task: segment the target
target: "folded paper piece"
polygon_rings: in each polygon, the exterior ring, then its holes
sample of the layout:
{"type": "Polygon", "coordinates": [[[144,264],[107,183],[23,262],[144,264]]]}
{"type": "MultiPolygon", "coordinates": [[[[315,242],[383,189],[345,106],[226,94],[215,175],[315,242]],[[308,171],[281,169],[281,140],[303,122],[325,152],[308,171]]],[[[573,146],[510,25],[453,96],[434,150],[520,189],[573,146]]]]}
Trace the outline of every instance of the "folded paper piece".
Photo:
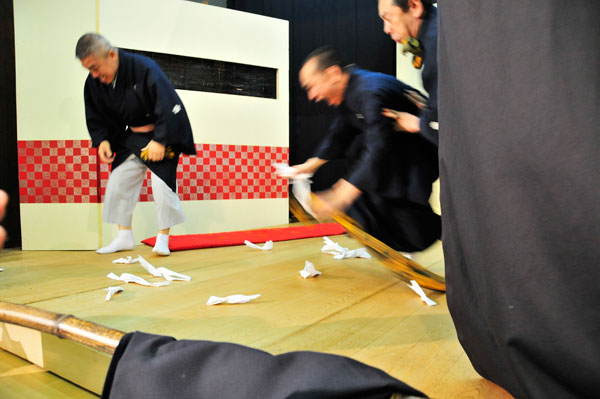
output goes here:
{"type": "Polygon", "coordinates": [[[158,287],[167,285],[171,282],[168,281],[162,282],[151,283],[140,277],[129,273],[123,273],[119,276],[111,272],[106,276],[109,278],[127,283],[135,283],[146,286],[158,287]]]}
{"type": "Polygon", "coordinates": [[[303,270],[299,271],[300,275],[305,279],[309,277],[314,277],[318,276],[322,274],[321,272],[316,270],[313,263],[306,261],[305,266],[303,270]]]}
{"type": "Polygon", "coordinates": [[[129,256],[126,258],[120,258],[112,261],[113,263],[128,264],[139,263],[147,272],[156,277],[164,277],[166,280],[171,281],[177,280],[190,281],[192,277],[178,273],[166,268],[162,267],[157,268],[144,259],[140,254],[137,258],[133,258],[129,256]]]}
{"type": "Polygon", "coordinates": [[[422,298],[420,299],[427,304],[429,306],[433,306],[437,305],[437,303],[429,298],[427,296],[424,292],[423,290],[418,283],[414,280],[410,280],[411,284],[407,285],[422,298]]]}
{"type": "MultiPolygon", "coordinates": [[[[347,231],[342,226],[337,223],[322,223],[318,224],[249,230],[202,234],[176,235],[171,235],[169,239],[169,249],[173,251],[239,245],[243,245],[245,240],[256,243],[265,242],[270,239],[274,242],[315,237],[331,236],[343,234],[347,231]]],[[[152,237],[141,241],[145,244],[154,246],[156,241],[156,237],[152,237]]]]}
{"type": "Polygon", "coordinates": [[[296,199],[309,214],[316,218],[316,217],[311,207],[311,186],[310,188],[312,174],[304,173],[298,174],[296,169],[284,163],[274,163],[272,166],[276,168],[276,174],[280,176],[289,178],[292,184],[292,191],[296,199]]]}
{"type": "Polygon", "coordinates": [[[271,250],[273,247],[273,242],[272,240],[266,241],[264,245],[262,247],[251,242],[247,240],[245,240],[244,243],[248,246],[255,249],[264,250],[271,250]]]}
{"type": "Polygon", "coordinates": [[[132,259],[132,256],[127,256],[127,258],[120,258],[112,261],[112,263],[119,264],[127,264],[136,263],[137,261],[137,257],[136,259],[132,259]]]}
{"type": "Polygon", "coordinates": [[[131,262],[139,262],[142,267],[146,270],[152,275],[156,277],[164,277],[168,281],[180,280],[185,281],[190,281],[192,277],[182,274],[178,273],[164,267],[157,268],[152,265],[141,256],[139,256],[131,262]]]}
{"type": "Polygon", "coordinates": [[[368,259],[372,257],[371,256],[364,247],[353,250],[349,250],[349,249],[341,246],[327,237],[324,237],[324,245],[321,250],[322,252],[334,255],[334,259],[357,258],[364,258],[368,259]]]}
{"type": "Polygon", "coordinates": [[[210,306],[218,304],[223,303],[231,304],[246,303],[261,296],[260,294],[252,295],[246,296],[248,295],[242,295],[236,294],[238,295],[232,295],[224,297],[211,296],[208,300],[206,304],[210,306]]]}
{"type": "Polygon", "coordinates": [[[316,219],[317,218],[315,214],[312,210],[311,183],[313,182],[307,177],[299,178],[301,177],[295,177],[291,178],[292,184],[292,192],[294,196],[307,213],[308,213],[316,219]]]}
{"type": "Polygon", "coordinates": [[[116,287],[111,286],[107,288],[104,290],[108,291],[105,298],[106,301],[109,301],[113,295],[119,292],[123,292],[123,288],[119,286],[114,286],[116,287]]]}

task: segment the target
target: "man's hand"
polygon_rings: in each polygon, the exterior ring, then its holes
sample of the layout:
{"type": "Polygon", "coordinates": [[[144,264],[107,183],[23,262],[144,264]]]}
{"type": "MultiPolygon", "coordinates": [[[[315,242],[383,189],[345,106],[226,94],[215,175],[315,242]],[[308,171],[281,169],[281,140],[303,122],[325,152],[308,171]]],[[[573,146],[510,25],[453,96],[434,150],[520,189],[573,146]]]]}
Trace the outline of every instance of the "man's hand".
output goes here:
{"type": "Polygon", "coordinates": [[[98,148],[98,154],[100,158],[101,161],[105,163],[111,163],[114,161],[115,155],[112,151],[111,148],[109,141],[106,140],[101,142],[98,148]]]}
{"type": "Polygon", "coordinates": [[[356,186],[341,178],[331,189],[317,194],[317,200],[311,204],[311,208],[319,220],[323,220],[329,218],[336,211],[343,211],[347,208],[359,197],[362,192],[356,186]]]}
{"type": "Polygon", "coordinates": [[[294,165],[292,167],[296,172],[296,174],[302,174],[306,173],[309,174],[313,174],[320,167],[328,161],[315,157],[314,158],[310,158],[302,164],[294,165]]]}
{"type": "Polygon", "coordinates": [[[405,112],[401,112],[383,107],[382,111],[382,115],[390,118],[395,120],[394,128],[398,131],[403,131],[411,133],[418,133],[420,130],[420,119],[416,116],[405,112]]]}
{"type": "Polygon", "coordinates": [[[147,160],[149,161],[156,162],[160,161],[164,158],[165,154],[165,146],[153,140],[151,140],[148,145],[141,150],[142,153],[147,152],[147,160]]]}

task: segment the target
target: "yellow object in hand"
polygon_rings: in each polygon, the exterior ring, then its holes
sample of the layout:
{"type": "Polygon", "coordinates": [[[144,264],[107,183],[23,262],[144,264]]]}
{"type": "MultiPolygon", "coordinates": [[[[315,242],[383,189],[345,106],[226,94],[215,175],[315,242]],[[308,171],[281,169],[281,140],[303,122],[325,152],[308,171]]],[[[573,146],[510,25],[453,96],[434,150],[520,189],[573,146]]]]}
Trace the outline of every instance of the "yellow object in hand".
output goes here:
{"type": "MultiPolygon", "coordinates": [[[[172,159],[175,157],[175,153],[170,145],[165,148],[165,158],[172,159]]],[[[140,158],[144,161],[148,161],[148,149],[144,149],[140,154],[140,158]]]]}

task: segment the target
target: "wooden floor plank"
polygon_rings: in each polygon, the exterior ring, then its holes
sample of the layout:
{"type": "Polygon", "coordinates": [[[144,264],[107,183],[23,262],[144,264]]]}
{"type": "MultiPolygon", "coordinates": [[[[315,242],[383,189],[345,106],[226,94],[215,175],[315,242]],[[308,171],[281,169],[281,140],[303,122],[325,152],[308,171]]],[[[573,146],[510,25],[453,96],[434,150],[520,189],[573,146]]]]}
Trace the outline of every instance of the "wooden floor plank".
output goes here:
{"type": "MultiPolygon", "coordinates": [[[[439,306],[426,307],[412,290],[392,272],[373,259],[352,259],[336,260],[330,255],[321,252],[322,237],[274,243],[273,251],[261,251],[242,246],[175,252],[170,257],[155,257],[148,246],[138,246],[134,250],[108,255],[99,255],[93,252],[26,252],[10,251],[0,254],[0,266],[6,269],[0,276],[0,296],[2,300],[28,304],[61,313],[67,313],[124,331],[138,330],[184,338],[233,342],[276,353],[298,350],[312,350],[345,355],[379,368],[438,399],[459,397],[495,399],[508,399],[510,395],[478,376],[472,368],[458,341],[443,293],[427,291],[439,306]],[[163,266],[192,277],[191,282],[174,282],[166,287],[153,288],[130,284],[120,284],[105,277],[109,273],[134,273],[155,282],[139,265],[112,265],[112,259],[140,254],[156,267],[163,266]],[[247,304],[207,306],[206,302],[210,295],[224,296],[232,294],[262,294],[259,298],[247,304]],[[306,260],[313,262],[322,275],[313,279],[302,279],[299,274],[306,260]],[[104,287],[121,285],[125,290],[106,303],[104,287]]],[[[426,251],[412,255],[416,261],[438,273],[443,273],[444,266],[441,246],[439,242],[426,251]]],[[[346,247],[356,248],[361,245],[347,236],[334,236],[333,240],[346,247]]]]}

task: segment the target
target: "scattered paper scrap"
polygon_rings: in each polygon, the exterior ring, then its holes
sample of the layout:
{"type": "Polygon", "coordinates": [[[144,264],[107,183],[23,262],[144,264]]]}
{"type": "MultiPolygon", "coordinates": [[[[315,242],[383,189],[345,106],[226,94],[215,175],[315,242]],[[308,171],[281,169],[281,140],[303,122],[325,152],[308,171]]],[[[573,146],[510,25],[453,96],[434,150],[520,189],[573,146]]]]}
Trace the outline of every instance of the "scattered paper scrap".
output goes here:
{"type": "Polygon", "coordinates": [[[261,250],[265,251],[270,250],[273,248],[273,241],[270,240],[265,242],[265,243],[262,247],[251,242],[247,240],[245,240],[244,243],[248,246],[252,248],[261,250]]]}
{"type": "Polygon", "coordinates": [[[132,258],[131,256],[127,256],[127,258],[120,258],[113,261],[113,263],[126,264],[140,263],[140,264],[147,272],[156,277],[164,277],[168,281],[180,280],[185,281],[191,281],[191,277],[183,274],[178,273],[164,267],[157,268],[144,259],[140,254],[137,258],[132,258]]]}
{"type": "Polygon", "coordinates": [[[237,294],[236,295],[232,295],[225,297],[212,296],[207,300],[207,305],[210,306],[222,303],[232,304],[247,303],[254,299],[255,299],[261,296],[260,294],[252,295],[248,295],[250,296],[237,294]]]}
{"type": "Polygon", "coordinates": [[[313,263],[307,261],[306,260],[304,269],[299,271],[300,275],[305,279],[311,277],[316,277],[322,274],[321,272],[316,270],[313,263]]]}
{"type": "Polygon", "coordinates": [[[321,250],[322,252],[334,255],[334,259],[357,258],[364,258],[368,259],[372,257],[371,256],[364,247],[353,250],[343,247],[337,243],[325,236],[324,239],[324,245],[321,250]]]}
{"type": "Polygon", "coordinates": [[[146,286],[158,287],[167,285],[171,282],[168,281],[151,283],[140,277],[129,273],[123,273],[119,276],[111,272],[106,276],[109,278],[127,283],[135,283],[146,286]]]}
{"type": "Polygon", "coordinates": [[[123,288],[119,286],[114,286],[116,287],[110,286],[104,290],[108,291],[105,298],[106,301],[111,301],[109,300],[113,297],[112,296],[119,292],[123,292],[123,288]]]}
{"type": "Polygon", "coordinates": [[[191,277],[183,274],[178,273],[164,267],[157,268],[152,265],[141,256],[139,256],[133,261],[139,262],[142,267],[152,275],[156,277],[164,277],[168,281],[180,280],[185,281],[191,281],[191,277]]]}
{"type": "Polygon", "coordinates": [[[407,285],[422,298],[420,299],[427,304],[429,306],[433,306],[437,305],[437,303],[429,298],[427,296],[423,290],[418,283],[414,280],[410,280],[411,284],[407,285]]]}
{"type": "Polygon", "coordinates": [[[112,263],[117,264],[128,264],[137,263],[137,257],[136,259],[132,259],[132,256],[127,256],[127,258],[120,258],[112,261],[112,263]]]}

